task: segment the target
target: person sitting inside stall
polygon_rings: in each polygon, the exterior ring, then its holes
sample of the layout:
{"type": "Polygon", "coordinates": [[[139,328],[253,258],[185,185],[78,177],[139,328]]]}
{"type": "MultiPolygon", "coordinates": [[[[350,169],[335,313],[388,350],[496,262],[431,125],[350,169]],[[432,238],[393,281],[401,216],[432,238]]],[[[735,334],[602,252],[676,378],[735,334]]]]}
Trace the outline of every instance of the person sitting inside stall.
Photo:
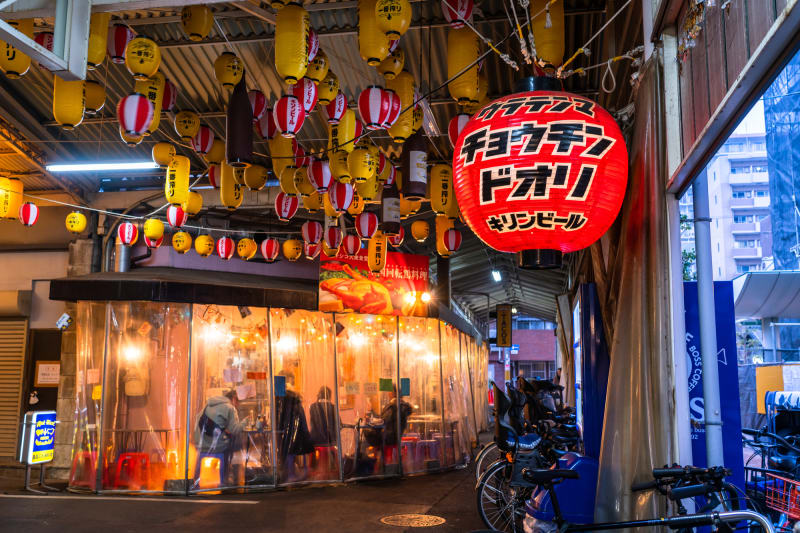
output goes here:
{"type": "Polygon", "coordinates": [[[331,392],[330,388],[326,386],[322,386],[319,390],[317,400],[310,407],[311,439],[315,447],[325,447],[336,446],[339,428],[340,426],[337,414],[331,399],[331,392]]]}
{"type": "Polygon", "coordinates": [[[218,455],[222,456],[220,467],[222,480],[226,478],[230,468],[234,451],[241,446],[243,429],[247,420],[239,421],[237,409],[239,404],[239,400],[235,390],[229,390],[222,395],[209,398],[195,426],[194,441],[198,454],[198,458],[195,475],[195,484],[199,483],[200,463],[203,456],[218,455]]]}
{"type": "Polygon", "coordinates": [[[303,456],[314,453],[315,449],[311,438],[301,397],[294,389],[294,374],[287,370],[282,370],[277,374],[284,377],[286,386],[284,395],[275,397],[276,413],[276,427],[278,432],[277,443],[277,453],[279,468],[279,481],[298,481],[304,479],[307,473],[298,473],[295,469],[295,461],[298,456],[303,456]]]}
{"type": "MultiPolygon", "coordinates": [[[[381,449],[385,446],[397,446],[398,437],[397,396],[397,388],[394,384],[389,394],[388,402],[381,411],[380,419],[383,420],[379,427],[374,427],[365,431],[365,440],[371,446],[381,449]]],[[[412,406],[401,398],[400,403],[400,436],[406,431],[408,418],[412,412],[412,406]]]]}

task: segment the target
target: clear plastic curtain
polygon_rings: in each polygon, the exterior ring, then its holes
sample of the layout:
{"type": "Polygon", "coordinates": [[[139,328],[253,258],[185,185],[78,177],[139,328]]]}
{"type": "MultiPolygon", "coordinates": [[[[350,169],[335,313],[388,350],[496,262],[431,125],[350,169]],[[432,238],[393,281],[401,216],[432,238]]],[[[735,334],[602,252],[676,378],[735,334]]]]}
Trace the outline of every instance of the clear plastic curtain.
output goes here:
{"type": "Polygon", "coordinates": [[[636,118],[629,144],[630,168],[628,188],[617,228],[619,236],[606,259],[602,257],[602,248],[595,244],[592,264],[602,306],[611,358],[600,461],[595,517],[599,521],[635,519],[656,516],[664,498],[652,492],[631,494],[630,487],[633,482],[649,479],[651,468],[667,463],[672,455],[672,383],[669,340],[670,330],[665,192],[666,181],[663,147],[663,90],[659,55],[654,55],[644,69],[635,102],[636,118]]]}

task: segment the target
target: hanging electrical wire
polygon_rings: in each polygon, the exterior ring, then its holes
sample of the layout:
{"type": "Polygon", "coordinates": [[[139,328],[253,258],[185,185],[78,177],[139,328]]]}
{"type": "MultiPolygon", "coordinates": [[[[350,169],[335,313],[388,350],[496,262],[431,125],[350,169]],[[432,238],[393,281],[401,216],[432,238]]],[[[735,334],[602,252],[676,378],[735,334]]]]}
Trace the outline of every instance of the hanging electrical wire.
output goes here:
{"type": "Polygon", "coordinates": [[[612,57],[603,62],[585,67],[581,67],[563,72],[560,78],[565,79],[573,75],[585,75],[588,71],[606,67],[606,70],[601,81],[601,88],[604,92],[609,93],[613,92],[616,87],[616,80],[611,67],[612,64],[622,60],[630,60],[632,67],[637,68],[641,66],[642,62],[641,56],[644,51],[644,47],[640,45],[620,55],[612,57]],[[612,86],[609,88],[606,87],[606,81],[608,77],[611,77],[612,86]]]}
{"type": "MultiPolygon", "coordinates": [[[[458,14],[457,8],[452,5],[448,0],[442,0],[445,5],[456,15],[457,20],[461,22],[471,30],[493,51],[508,65],[515,70],[519,70],[517,63],[507,54],[500,51],[495,45],[491,39],[489,39],[482,34],[468,21],[460,17],[458,14]]],[[[503,42],[502,41],[496,45],[498,46],[503,42]]]]}
{"type": "Polygon", "coordinates": [[[561,78],[561,74],[566,67],[582,54],[584,54],[588,57],[590,53],[588,46],[614,21],[616,17],[620,15],[630,4],[632,0],[627,0],[600,28],[594,35],[579,48],[575,52],[571,57],[558,68],[556,76],[561,78]]]}

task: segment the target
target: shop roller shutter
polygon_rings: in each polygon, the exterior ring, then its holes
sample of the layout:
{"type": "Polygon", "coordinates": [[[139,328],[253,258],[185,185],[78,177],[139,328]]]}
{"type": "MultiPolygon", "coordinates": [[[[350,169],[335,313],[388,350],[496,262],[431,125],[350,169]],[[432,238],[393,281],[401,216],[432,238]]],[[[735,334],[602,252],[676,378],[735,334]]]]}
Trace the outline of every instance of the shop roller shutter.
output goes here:
{"type": "Polygon", "coordinates": [[[14,457],[16,453],[17,442],[20,419],[20,412],[21,390],[25,356],[27,333],[27,320],[0,320],[0,457],[14,457]]]}

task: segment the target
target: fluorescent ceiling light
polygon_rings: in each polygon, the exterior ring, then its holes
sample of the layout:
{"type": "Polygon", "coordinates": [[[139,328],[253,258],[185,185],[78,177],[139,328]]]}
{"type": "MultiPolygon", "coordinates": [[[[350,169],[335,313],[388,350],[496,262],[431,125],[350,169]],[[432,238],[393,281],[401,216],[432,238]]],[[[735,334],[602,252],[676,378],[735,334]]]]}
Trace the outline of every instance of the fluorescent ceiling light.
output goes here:
{"type": "Polygon", "coordinates": [[[495,282],[499,282],[502,280],[502,276],[499,270],[492,270],[491,272],[493,279],[495,282]]]}
{"type": "Polygon", "coordinates": [[[516,307],[512,307],[512,314],[517,314],[517,312],[518,312],[516,307]]]}
{"type": "Polygon", "coordinates": [[[46,170],[50,172],[80,172],[126,170],[147,170],[159,168],[157,164],[151,161],[131,161],[129,162],[103,162],[47,165],[46,170]]]}

